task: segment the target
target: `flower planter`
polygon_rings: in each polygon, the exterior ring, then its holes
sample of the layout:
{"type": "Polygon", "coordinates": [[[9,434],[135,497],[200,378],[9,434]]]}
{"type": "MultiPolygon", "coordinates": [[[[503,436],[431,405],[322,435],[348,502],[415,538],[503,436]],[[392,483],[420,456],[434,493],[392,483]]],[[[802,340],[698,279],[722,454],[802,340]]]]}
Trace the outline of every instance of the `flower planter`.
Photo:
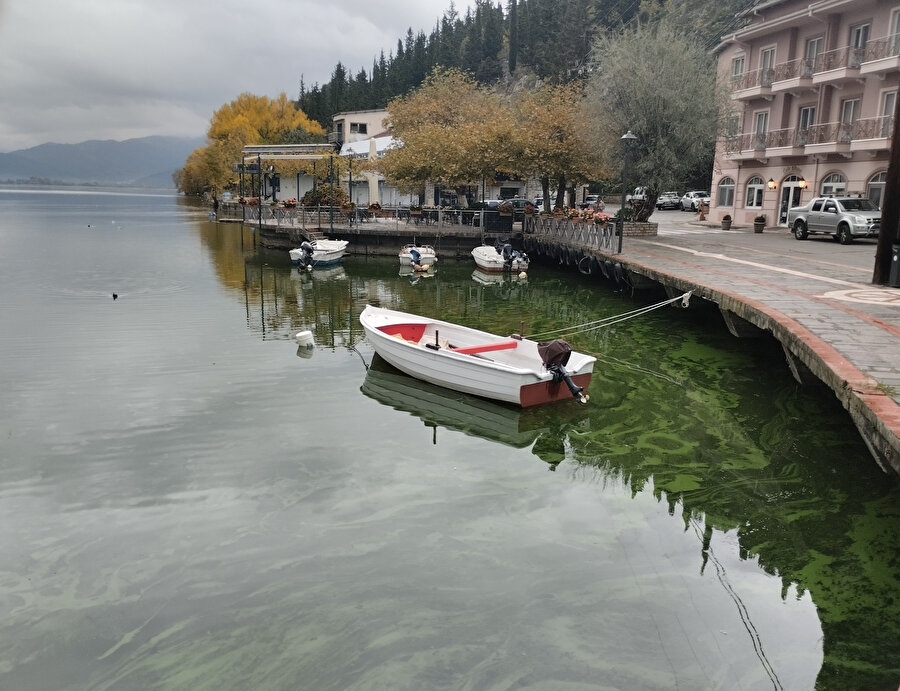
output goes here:
{"type": "Polygon", "coordinates": [[[754,222],[754,233],[762,233],[765,227],[765,223],[763,222],[754,222]]]}
{"type": "Polygon", "coordinates": [[[723,219],[721,222],[721,228],[724,230],[729,230],[731,229],[732,221],[731,219],[725,220],[723,219]]]}

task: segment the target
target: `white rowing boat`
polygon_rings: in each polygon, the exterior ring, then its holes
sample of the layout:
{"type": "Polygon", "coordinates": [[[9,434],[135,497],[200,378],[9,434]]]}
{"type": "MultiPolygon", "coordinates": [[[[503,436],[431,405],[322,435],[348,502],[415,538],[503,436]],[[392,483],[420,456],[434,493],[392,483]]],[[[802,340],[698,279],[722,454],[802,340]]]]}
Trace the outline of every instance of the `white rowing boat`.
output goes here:
{"type": "Polygon", "coordinates": [[[593,356],[573,351],[566,341],[558,340],[541,343],[515,335],[507,338],[452,323],[368,305],[359,316],[367,338],[377,353],[390,364],[413,377],[450,389],[526,407],[575,397],[581,404],[589,399],[585,393],[589,385],[595,360],[593,356]]]}

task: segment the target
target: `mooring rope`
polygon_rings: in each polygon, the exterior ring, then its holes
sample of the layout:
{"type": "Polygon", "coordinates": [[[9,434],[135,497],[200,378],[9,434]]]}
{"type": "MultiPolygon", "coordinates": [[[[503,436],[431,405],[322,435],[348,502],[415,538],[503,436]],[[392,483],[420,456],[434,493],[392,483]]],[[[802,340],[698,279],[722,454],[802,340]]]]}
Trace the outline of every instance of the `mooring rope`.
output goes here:
{"type": "Polygon", "coordinates": [[[581,333],[606,327],[637,317],[681,300],[686,308],[693,291],[688,291],[682,295],[628,312],[562,329],[553,330],[535,334],[529,334],[528,338],[532,340],[540,340],[552,336],[556,338],[563,338],[581,333]]]}

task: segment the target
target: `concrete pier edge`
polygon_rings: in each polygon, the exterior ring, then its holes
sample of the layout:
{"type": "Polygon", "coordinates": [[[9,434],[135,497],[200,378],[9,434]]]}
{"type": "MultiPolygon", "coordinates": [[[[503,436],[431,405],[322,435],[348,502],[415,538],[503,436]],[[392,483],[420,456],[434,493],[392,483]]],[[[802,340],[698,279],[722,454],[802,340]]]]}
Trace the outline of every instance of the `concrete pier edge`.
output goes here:
{"type": "Polygon", "coordinates": [[[874,458],[884,471],[900,476],[900,405],[888,394],[878,389],[878,383],[859,370],[828,343],[791,318],[758,301],[683,277],[674,273],[661,271],[635,260],[593,251],[595,257],[621,263],[623,268],[649,279],[667,288],[674,288],[682,292],[693,291],[693,295],[717,304],[721,310],[728,310],[760,329],[769,332],[815,376],[832,390],[848,413],[874,458]]]}

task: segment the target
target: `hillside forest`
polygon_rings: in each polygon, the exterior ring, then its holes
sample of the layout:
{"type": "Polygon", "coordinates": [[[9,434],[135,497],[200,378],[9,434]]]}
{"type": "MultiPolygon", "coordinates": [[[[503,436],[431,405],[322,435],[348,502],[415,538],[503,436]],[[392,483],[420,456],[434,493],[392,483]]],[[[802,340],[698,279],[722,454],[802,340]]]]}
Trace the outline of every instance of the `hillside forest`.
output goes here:
{"type": "Polygon", "coordinates": [[[620,30],[631,23],[664,23],[679,33],[689,36],[707,51],[712,50],[719,37],[739,25],[737,14],[756,2],[743,0],[506,0],[504,8],[487,0],[479,0],[474,9],[461,17],[452,4],[429,33],[408,31],[386,55],[383,50],[368,68],[361,67],[354,72],[338,61],[327,84],[307,86],[301,78],[297,106],[328,130],[333,114],[346,111],[384,108],[390,100],[418,87],[435,67],[457,68],[470,74],[480,84],[496,84],[519,80],[563,84],[582,79],[589,65],[593,38],[599,33],[620,30]]]}
{"type": "Polygon", "coordinates": [[[404,142],[405,153],[389,153],[378,167],[390,182],[414,190],[417,172],[437,182],[463,187],[466,173],[443,149],[437,154],[428,145],[442,129],[453,131],[462,148],[458,161],[469,161],[475,148],[481,158],[469,183],[497,174],[540,177],[548,206],[548,190],[557,190],[556,205],[562,205],[566,189],[613,179],[621,164],[620,134],[630,129],[638,137],[631,153],[635,175],[650,188],[648,215],[658,191],[709,183],[716,134],[729,106],[713,88],[698,89],[699,84],[715,85],[713,50],[720,36],[740,26],[741,12],[755,3],[733,0],[510,0],[504,5],[481,0],[461,17],[452,2],[429,34],[408,31],[393,49],[353,75],[338,61],[327,84],[307,86],[301,79],[297,101],[242,94],[213,114],[206,147],[195,150],[174,177],[181,192],[214,196],[234,186],[233,166],[243,145],[324,142],[334,113],[387,108],[393,134],[404,142]],[[491,118],[470,123],[462,102],[491,118]],[[458,136],[465,127],[470,137],[458,136]]]}

